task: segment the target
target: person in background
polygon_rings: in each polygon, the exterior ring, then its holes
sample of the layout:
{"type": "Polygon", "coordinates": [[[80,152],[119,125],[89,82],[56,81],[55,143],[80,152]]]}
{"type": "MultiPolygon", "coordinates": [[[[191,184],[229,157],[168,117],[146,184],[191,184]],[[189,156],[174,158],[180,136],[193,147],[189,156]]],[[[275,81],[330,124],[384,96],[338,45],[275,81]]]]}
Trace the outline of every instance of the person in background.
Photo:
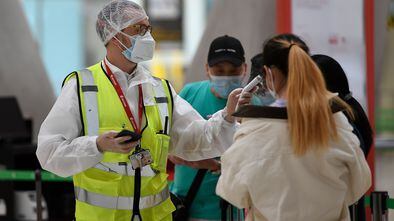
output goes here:
{"type": "Polygon", "coordinates": [[[291,34],[283,34],[271,38],[264,44],[263,55],[263,73],[267,82],[268,90],[277,101],[272,106],[242,105],[234,115],[243,119],[234,137],[234,144],[221,156],[222,170],[216,189],[217,194],[235,206],[248,209],[247,221],[302,221],[309,220],[332,221],[350,221],[348,206],[354,203],[367,191],[371,184],[371,172],[361,150],[359,141],[343,112],[347,112],[351,117],[352,113],[350,106],[326,89],[323,75],[308,53],[308,47],[299,37],[291,34]]]}
{"type": "Polygon", "coordinates": [[[260,54],[256,54],[253,58],[252,56],[251,63],[251,70],[248,82],[252,81],[256,76],[261,75],[261,71],[263,67],[263,55],[262,53],[258,53],[260,54]]]}
{"type": "MultiPolygon", "coordinates": [[[[252,104],[256,105],[265,106],[271,105],[275,100],[275,98],[265,89],[267,88],[265,79],[263,78],[262,82],[258,85],[258,89],[253,93],[252,102],[252,104]]],[[[248,83],[252,81],[257,76],[262,74],[261,69],[262,71],[263,65],[263,55],[264,54],[260,53],[256,55],[251,59],[251,71],[248,83]]]]}
{"type": "MultiPolygon", "coordinates": [[[[210,46],[206,66],[206,73],[208,80],[191,83],[186,85],[181,91],[179,95],[191,104],[205,119],[209,119],[213,113],[224,108],[226,104],[228,96],[234,89],[242,87],[243,81],[246,74],[246,67],[243,47],[240,41],[233,37],[225,35],[217,38],[213,40],[210,46]]],[[[221,220],[220,198],[215,194],[215,190],[219,175],[215,172],[220,170],[220,162],[216,159],[209,159],[201,161],[184,161],[175,157],[169,157],[176,164],[175,171],[174,181],[171,187],[171,192],[184,198],[186,196],[197,173],[198,169],[207,169],[209,170],[205,175],[189,210],[189,220],[221,220]]]]}
{"type": "Polygon", "coordinates": [[[336,60],[331,57],[324,55],[319,54],[317,55],[313,55],[312,58],[316,63],[319,67],[322,72],[328,90],[334,93],[338,93],[339,97],[352,107],[355,119],[353,120],[347,115],[346,115],[349,120],[360,135],[359,138],[361,139],[362,143],[361,147],[363,151],[365,156],[367,156],[372,145],[373,141],[373,132],[367,116],[362,107],[360,103],[353,97],[351,92],[350,92],[348,80],[346,74],[340,64],[336,60]]]}
{"type": "MultiPolygon", "coordinates": [[[[345,113],[345,117],[346,116],[353,127],[353,133],[359,138],[360,142],[360,146],[364,153],[365,157],[367,157],[373,141],[373,134],[372,129],[365,112],[359,102],[353,97],[351,92],[350,92],[348,80],[344,71],[340,64],[336,60],[331,57],[324,55],[318,54],[320,55],[313,55],[312,58],[316,63],[319,67],[323,74],[326,84],[328,90],[334,93],[338,93],[338,96],[343,100],[349,105],[350,105],[354,114],[354,120],[349,115],[345,113]]],[[[357,220],[362,221],[366,220],[364,201],[364,196],[357,203],[356,207],[357,215],[357,220]]]]}

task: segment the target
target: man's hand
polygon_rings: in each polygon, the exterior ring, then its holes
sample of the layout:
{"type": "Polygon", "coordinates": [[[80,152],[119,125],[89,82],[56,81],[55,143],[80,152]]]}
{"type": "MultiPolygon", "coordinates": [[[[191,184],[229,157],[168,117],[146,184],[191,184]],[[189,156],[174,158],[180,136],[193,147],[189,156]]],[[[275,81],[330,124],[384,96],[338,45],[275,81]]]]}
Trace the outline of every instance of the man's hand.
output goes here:
{"type": "Polygon", "coordinates": [[[133,150],[138,143],[138,141],[127,143],[122,143],[132,138],[129,136],[127,136],[115,138],[115,136],[119,133],[115,131],[110,131],[105,133],[104,133],[97,137],[96,142],[98,148],[100,152],[112,152],[128,154],[129,153],[133,150]]]}
{"type": "Polygon", "coordinates": [[[242,88],[239,88],[234,90],[229,94],[226,107],[227,115],[225,116],[225,120],[231,123],[235,121],[235,117],[232,116],[232,115],[236,110],[236,108],[250,103],[252,98],[252,94],[256,89],[256,88],[251,91],[253,92],[245,92],[241,94],[242,90],[242,88]]]}
{"type": "Polygon", "coordinates": [[[215,171],[220,170],[220,162],[214,159],[209,159],[197,161],[187,161],[181,158],[171,155],[168,156],[168,157],[171,162],[178,165],[183,165],[197,169],[207,169],[211,171],[215,171]]]}

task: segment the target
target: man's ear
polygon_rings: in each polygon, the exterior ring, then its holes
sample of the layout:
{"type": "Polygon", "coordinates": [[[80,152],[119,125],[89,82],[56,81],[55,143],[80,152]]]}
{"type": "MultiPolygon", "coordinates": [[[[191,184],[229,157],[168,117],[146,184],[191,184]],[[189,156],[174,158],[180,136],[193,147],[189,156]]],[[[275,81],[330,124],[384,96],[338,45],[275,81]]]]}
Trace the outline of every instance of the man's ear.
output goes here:
{"type": "Polygon", "coordinates": [[[115,36],[111,38],[110,43],[111,43],[116,46],[118,47],[121,46],[119,42],[120,41],[124,40],[120,38],[122,37],[118,35],[120,34],[118,33],[119,34],[115,34],[115,36]]]}
{"type": "Polygon", "coordinates": [[[247,65],[245,62],[243,65],[243,70],[244,68],[243,73],[244,71],[243,76],[246,76],[247,72],[247,65]]]}
{"type": "Polygon", "coordinates": [[[208,79],[211,79],[209,72],[209,66],[207,62],[205,65],[205,67],[206,75],[208,79]]]}

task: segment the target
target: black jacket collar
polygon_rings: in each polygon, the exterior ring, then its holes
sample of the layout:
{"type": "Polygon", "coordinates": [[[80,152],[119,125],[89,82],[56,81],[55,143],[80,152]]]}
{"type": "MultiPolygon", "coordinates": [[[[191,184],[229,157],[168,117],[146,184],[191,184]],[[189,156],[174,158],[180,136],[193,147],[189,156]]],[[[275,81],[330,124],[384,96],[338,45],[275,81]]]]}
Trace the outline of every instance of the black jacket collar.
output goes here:
{"type": "MultiPolygon", "coordinates": [[[[287,108],[285,107],[279,107],[263,106],[249,105],[245,105],[241,107],[232,115],[236,117],[247,118],[264,118],[283,119],[287,119],[287,108]]],[[[336,113],[344,110],[344,108],[333,102],[331,106],[332,113],[336,113]]]]}

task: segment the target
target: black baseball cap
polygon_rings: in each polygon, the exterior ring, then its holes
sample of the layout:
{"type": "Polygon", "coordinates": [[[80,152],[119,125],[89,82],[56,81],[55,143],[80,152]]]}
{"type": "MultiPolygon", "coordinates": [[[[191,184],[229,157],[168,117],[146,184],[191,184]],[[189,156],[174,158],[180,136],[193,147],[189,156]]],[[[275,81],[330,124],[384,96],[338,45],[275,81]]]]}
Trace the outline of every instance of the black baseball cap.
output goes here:
{"type": "Polygon", "coordinates": [[[224,35],[213,40],[210,46],[208,54],[208,65],[211,66],[224,61],[230,62],[236,66],[240,66],[241,64],[245,62],[244,51],[243,47],[240,41],[237,39],[233,37],[226,35],[224,35]]]}

